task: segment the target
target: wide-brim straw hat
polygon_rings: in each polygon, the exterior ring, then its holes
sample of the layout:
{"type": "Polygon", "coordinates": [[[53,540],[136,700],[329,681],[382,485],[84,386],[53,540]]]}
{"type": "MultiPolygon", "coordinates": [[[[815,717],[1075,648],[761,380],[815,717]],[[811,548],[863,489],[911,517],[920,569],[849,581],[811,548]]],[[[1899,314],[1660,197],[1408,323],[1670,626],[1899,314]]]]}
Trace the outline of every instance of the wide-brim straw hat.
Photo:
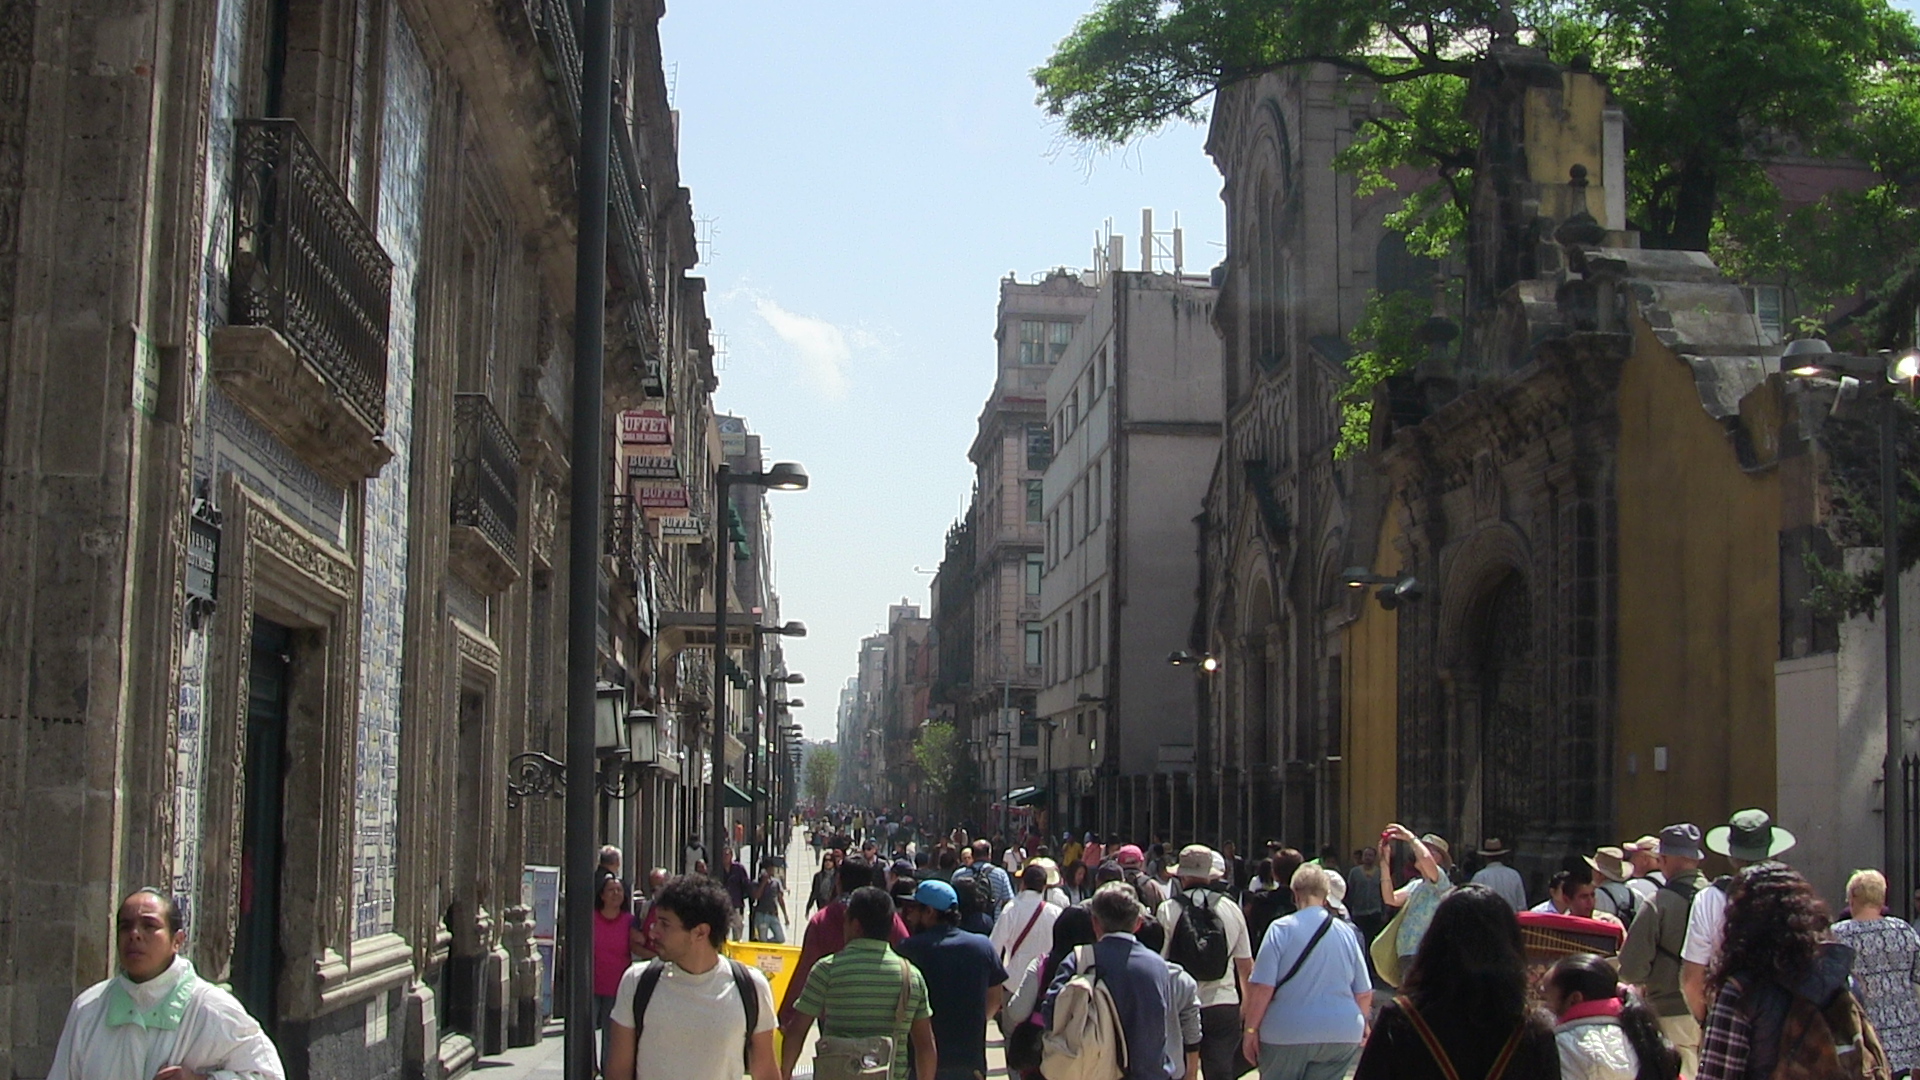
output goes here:
{"type": "Polygon", "coordinates": [[[1770,815],[1760,808],[1738,811],[1730,817],[1728,825],[1717,826],[1706,833],[1705,844],[1709,851],[1750,862],[1773,858],[1795,847],[1796,839],[1792,833],[1773,824],[1770,815]]]}
{"type": "Polygon", "coordinates": [[[1036,857],[1028,861],[1027,866],[1039,866],[1046,871],[1046,886],[1055,887],[1061,884],[1062,874],[1055,860],[1049,857],[1036,857]]]}

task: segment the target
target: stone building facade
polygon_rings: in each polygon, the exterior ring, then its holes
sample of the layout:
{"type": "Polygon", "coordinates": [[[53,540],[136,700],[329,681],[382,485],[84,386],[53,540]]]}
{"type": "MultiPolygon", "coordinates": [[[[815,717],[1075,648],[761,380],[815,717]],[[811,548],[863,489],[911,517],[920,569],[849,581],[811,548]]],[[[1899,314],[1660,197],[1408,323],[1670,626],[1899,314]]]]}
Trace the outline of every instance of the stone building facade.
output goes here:
{"type": "Polygon", "coordinates": [[[1220,448],[1220,348],[1213,324],[1215,294],[1205,278],[1143,272],[1104,274],[1095,303],[1049,378],[1045,402],[1056,449],[1044,477],[1045,557],[1027,569],[1026,590],[1040,592],[1043,673],[1036,703],[1042,742],[1041,779],[1051,834],[1078,827],[1142,837],[1175,830],[1190,836],[1195,727],[1193,673],[1167,664],[1167,655],[1183,647],[1198,612],[1199,567],[1192,529],[1220,448]]]}
{"type": "Polygon", "coordinates": [[[1363,123],[1370,108],[1329,66],[1307,65],[1265,74],[1220,90],[1207,145],[1224,179],[1227,247],[1214,314],[1223,361],[1223,442],[1199,522],[1203,610],[1184,640],[1192,655],[1216,659],[1218,671],[1194,677],[1194,708],[1202,718],[1190,812],[1172,820],[1246,849],[1272,836],[1303,848],[1336,839],[1342,828],[1341,709],[1343,626],[1353,616],[1338,571],[1370,557],[1378,501],[1373,471],[1364,461],[1334,459],[1351,331],[1363,315],[1370,290],[1430,289],[1431,268],[1407,257],[1404,245],[1381,224],[1392,195],[1359,196],[1354,177],[1333,168],[1333,157],[1363,123]]]}
{"type": "MultiPolygon", "coordinates": [[[[43,1076],[73,993],[111,971],[113,905],[136,885],[171,886],[189,923],[190,955],[205,977],[229,983],[276,1037],[293,1076],[448,1077],[532,1027],[512,1023],[531,987],[510,975],[526,958],[522,864],[559,862],[558,803],[507,804],[508,762],[519,752],[563,747],[567,456],[578,54],[570,6],[555,0],[486,7],[429,0],[199,0],[68,3],[0,5],[0,141],[0,371],[4,371],[4,550],[14,583],[0,676],[7,712],[0,772],[0,1076],[43,1076]]],[[[653,3],[617,3],[619,22],[605,437],[612,458],[619,410],[653,408],[700,437],[678,447],[684,477],[709,476],[711,361],[686,190],[680,186],[653,3]]],[[[632,703],[675,723],[680,686],[649,647],[667,603],[699,608],[711,552],[661,542],[659,525],[608,538],[602,669],[632,703]]],[[[655,791],[661,806],[687,803],[677,788],[655,791]]]]}

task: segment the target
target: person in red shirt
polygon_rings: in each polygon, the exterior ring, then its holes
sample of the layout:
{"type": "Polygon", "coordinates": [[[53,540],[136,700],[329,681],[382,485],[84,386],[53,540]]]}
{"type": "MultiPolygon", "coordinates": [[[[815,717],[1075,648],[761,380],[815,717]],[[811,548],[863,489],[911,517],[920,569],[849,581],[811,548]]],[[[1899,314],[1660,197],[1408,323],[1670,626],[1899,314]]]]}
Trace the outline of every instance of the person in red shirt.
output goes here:
{"type": "MultiPolygon", "coordinates": [[[[801,953],[780,1005],[779,1018],[783,1027],[793,1020],[795,1003],[815,963],[822,957],[839,953],[847,943],[846,913],[849,897],[857,889],[871,885],[884,888],[883,874],[863,859],[851,856],[840,862],[838,873],[839,897],[812,915],[804,933],[801,953]]],[[[896,946],[908,936],[905,926],[896,913],[890,940],[896,946]]]]}

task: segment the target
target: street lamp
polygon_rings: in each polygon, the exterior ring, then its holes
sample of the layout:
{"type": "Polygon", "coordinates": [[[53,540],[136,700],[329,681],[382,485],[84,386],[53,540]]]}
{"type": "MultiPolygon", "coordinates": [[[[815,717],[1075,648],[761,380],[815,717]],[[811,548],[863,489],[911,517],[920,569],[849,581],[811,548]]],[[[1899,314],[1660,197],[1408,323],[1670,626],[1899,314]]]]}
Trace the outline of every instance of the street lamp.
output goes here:
{"type": "Polygon", "coordinates": [[[1371,586],[1381,586],[1374,595],[1383,610],[1393,611],[1402,603],[1422,599],[1425,590],[1418,579],[1410,575],[1396,577],[1373,574],[1364,567],[1349,567],[1341,573],[1342,584],[1354,589],[1362,589],[1371,586]]]}
{"type": "Polygon", "coordinates": [[[1898,404],[1896,387],[1904,381],[1910,390],[1920,375],[1920,350],[1910,350],[1897,356],[1838,354],[1822,339],[1806,338],[1789,343],[1781,358],[1781,369],[1799,377],[1839,376],[1839,388],[1832,412],[1838,418],[1854,413],[1863,399],[1877,398],[1880,403],[1880,464],[1884,649],[1885,731],[1883,838],[1890,896],[1899,897],[1902,904],[1911,905],[1912,869],[1902,848],[1900,831],[1907,815],[1901,771],[1906,754],[1902,694],[1899,515],[1898,404]]]}
{"type": "MultiPolygon", "coordinates": [[[[773,490],[794,491],[807,489],[810,480],[800,464],[780,461],[764,472],[735,474],[729,464],[722,462],[715,470],[716,503],[713,516],[715,583],[715,629],[712,670],[711,763],[712,771],[708,811],[708,843],[711,857],[716,860],[726,840],[724,798],[726,779],[725,755],[726,721],[725,674],[728,637],[728,569],[731,562],[726,530],[730,506],[729,489],[735,485],[773,490]]],[[[723,875],[726,868],[718,868],[723,875]]]]}
{"type": "MultiPolygon", "coordinates": [[[[796,620],[777,626],[760,624],[756,618],[750,659],[752,685],[751,689],[749,753],[747,783],[750,796],[767,788],[767,763],[763,759],[762,737],[759,725],[762,711],[762,690],[770,699],[774,682],[779,679],[800,680],[800,676],[762,676],[764,646],[763,639],[768,636],[804,637],[807,633],[806,625],[796,620]]],[[[752,839],[757,851],[771,841],[768,830],[772,812],[769,806],[753,827],[758,835],[752,839]]]]}

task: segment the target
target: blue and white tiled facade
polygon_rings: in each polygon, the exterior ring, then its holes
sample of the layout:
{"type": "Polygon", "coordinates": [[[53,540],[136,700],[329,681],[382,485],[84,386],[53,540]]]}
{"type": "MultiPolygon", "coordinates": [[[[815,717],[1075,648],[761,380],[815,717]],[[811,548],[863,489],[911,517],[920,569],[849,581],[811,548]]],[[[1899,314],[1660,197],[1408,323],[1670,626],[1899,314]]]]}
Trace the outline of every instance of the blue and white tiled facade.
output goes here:
{"type": "Polygon", "coordinates": [[[430,72],[410,29],[396,10],[388,41],[383,151],[377,236],[393,262],[392,305],[389,328],[388,415],[387,441],[395,456],[378,477],[367,484],[363,552],[363,598],[354,885],[355,936],[364,938],[394,929],[401,699],[406,600],[414,358],[417,311],[414,303],[424,208],[426,141],[432,90],[430,72]]]}

